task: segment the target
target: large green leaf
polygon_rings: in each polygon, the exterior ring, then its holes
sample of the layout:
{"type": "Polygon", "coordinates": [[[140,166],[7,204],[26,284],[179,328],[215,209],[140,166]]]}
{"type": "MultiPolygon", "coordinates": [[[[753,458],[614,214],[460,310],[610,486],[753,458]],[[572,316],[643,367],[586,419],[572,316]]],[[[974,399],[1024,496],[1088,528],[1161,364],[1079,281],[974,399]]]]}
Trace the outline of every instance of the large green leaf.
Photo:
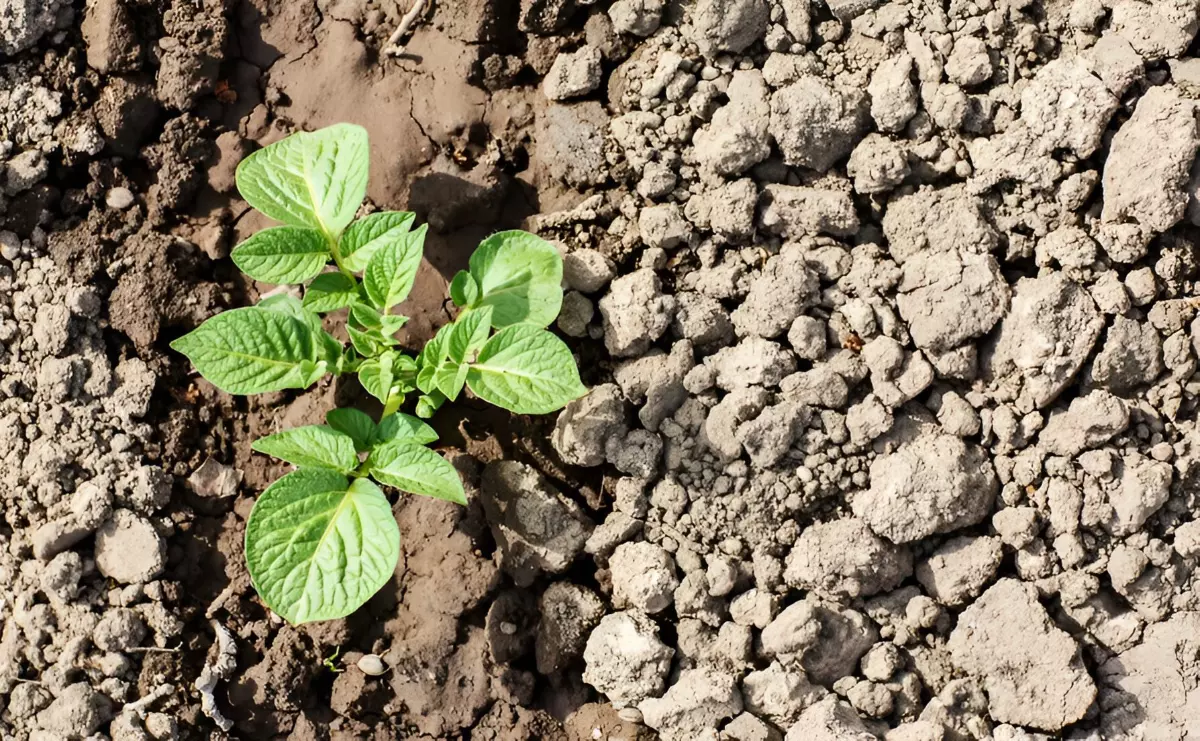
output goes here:
{"type": "Polygon", "coordinates": [[[466,497],[458,472],[450,463],[435,452],[419,444],[397,440],[378,445],[371,453],[368,459],[369,474],[378,481],[385,484],[410,493],[428,496],[466,505],[466,497]]]}
{"type": "Polygon", "coordinates": [[[326,237],[318,230],[302,227],[282,226],[262,230],[235,247],[230,256],[241,271],[256,280],[274,284],[296,284],[305,282],[320,273],[331,257],[326,237]]]}
{"type": "Polygon", "coordinates": [[[396,413],[381,420],[374,433],[373,444],[378,444],[393,441],[426,444],[438,440],[438,434],[430,427],[419,419],[403,413],[396,413]]]}
{"type": "Polygon", "coordinates": [[[470,272],[478,286],[481,296],[475,304],[491,306],[494,310],[492,321],[495,327],[501,328],[516,324],[528,324],[546,328],[557,316],[562,303],[562,258],[554,246],[532,234],[521,231],[507,231],[493,235],[481,243],[470,259],[470,272]]]}
{"type": "Polygon", "coordinates": [[[246,530],[245,544],[246,558],[253,585],[269,608],[293,624],[340,618],[353,613],[392,578],[399,555],[400,534],[387,499],[373,482],[359,478],[351,484],[340,473],[315,469],[301,469],[278,480],[260,496],[251,513],[246,530]]]}
{"type": "Polygon", "coordinates": [[[305,388],[325,373],[326,363],[318,360],[317,346],[309,326],[284,312],[255,307],[247,307],[224,312],[211,318],[195,330],[171,343],[172,348],[188,357],[200,373],[215,386],[231,394],[252,394],[291,388],[305,388]]]}
{"type": "Polygon", "coordinates": [[[326,413],[326,423],[335,430],[349,436],[354,441],[356,452],[365,452],[371,448],[376,432],[376,426],[372,418],[362,411],[351,408],[337,408],[326,413]]]}
{"type": "Polygon", "coordinates": [[[468,374],[467,385],[480,398],[513,412],[525,414],[543,414],[555,411],[588,392],[580,380],[574,357],[569,348],[553,334],[530,325],[516,325],[500,331],[485,344],[468,374]]]}
{"type": "Polygon", "coordinates": [[[332,238],[338,237],[354,217],[365,196],[369,172],[369,142],[366,130],[356,125],[340,124],[314,132],[294,134],[251,155],[239,164],[236,176],[239,192],[250,205],[271,218],[288,225],[317,229],[332,238]]]}
{"type": "Polygon", "coordinates": [[[349,270],[359,272],[365,270],[370,261],[381,248],[400,239],[409,232],[416,216],[410,212],[377,212],[369,215],[351,224],[346,230],[340,243],[340,251],[343,265],[349,270]]]}
{"type": "Polygon", "coordinates": [[[324,425],[309,425],[286,430],[254,441],[251,447],[257,451],[285,461],[299,467],[311,467],[327,469],[348,473],[352,472],[358,465],[355,442],[351,436],[324,425]]]}
{"type": "Polygon", "coordinates": [[[427,224],[416,230],[402,233],[387,241],[375,254],[367,265],[364,275],[364,286],[373,304],[384,312],[402,302],[411,291],[423,256],[424,242],[428,228],[427,224]]]}
{"type": "Polygon", "coordinates": [[[357,282],[351,277],[339,272],[331,272],[319,275],[311,282],[305,291],[303,306],[308,309],[315,312],[329,312],[350,306],[359,299],[359,287],[357,282]]]}

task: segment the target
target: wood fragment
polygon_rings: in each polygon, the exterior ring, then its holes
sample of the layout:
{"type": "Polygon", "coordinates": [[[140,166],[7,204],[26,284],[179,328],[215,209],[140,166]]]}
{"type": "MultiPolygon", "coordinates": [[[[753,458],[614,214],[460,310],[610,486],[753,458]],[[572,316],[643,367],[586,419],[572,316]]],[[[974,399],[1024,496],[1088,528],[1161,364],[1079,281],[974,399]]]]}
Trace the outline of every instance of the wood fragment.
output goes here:
{"type": "Polygon", "coordinates": [[[384,54],[390,56],[398,56],[404,53],[405,47],[400,41],[426,8],[429,0],[414,0],[413,5],[404,16],[384,46],[384,54]]]}

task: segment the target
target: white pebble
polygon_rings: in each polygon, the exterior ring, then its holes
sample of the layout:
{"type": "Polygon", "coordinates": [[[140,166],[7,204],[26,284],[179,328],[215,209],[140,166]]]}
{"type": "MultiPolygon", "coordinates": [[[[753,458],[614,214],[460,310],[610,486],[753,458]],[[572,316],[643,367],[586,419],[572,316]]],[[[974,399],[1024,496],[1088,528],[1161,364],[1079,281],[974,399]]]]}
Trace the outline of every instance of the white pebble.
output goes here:
{"type": "Polygon", "coordinates": [[[20,253],[21,239],[14,233],[10,231],[0,231],[0,257],[2,257],[10,262],[16,260],[20,253]]]}
{"type": "Polygon", "coordinates": [[[129,208],[134,202],[134,195],[129,189],[122,187],[117,187],[108,191],[106,198],[106,202],[109,207],[118,210],[123,210],[129,208]]]}
{"type": "Polygon", "coordinates": [[[386,667],[380,656],[373,654],[368,654],[361,657],[357,663],[358,668],[365,674],[371,676],[380,676],[386,671],[386,667]]]}

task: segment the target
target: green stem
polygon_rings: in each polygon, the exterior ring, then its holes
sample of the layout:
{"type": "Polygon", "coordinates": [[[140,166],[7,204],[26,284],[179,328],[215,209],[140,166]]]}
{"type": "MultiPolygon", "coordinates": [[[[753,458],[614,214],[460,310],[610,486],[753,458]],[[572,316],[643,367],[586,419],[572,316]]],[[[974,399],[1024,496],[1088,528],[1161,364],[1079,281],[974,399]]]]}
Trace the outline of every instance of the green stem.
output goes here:
{"type": "Polygon", "coordinates": [[[329,235],[326,235],[334,262],[340,273],[353,280],[355,279],[354,274],[344,266],[340,252],[339,243],[340,240],[329,235]]]}

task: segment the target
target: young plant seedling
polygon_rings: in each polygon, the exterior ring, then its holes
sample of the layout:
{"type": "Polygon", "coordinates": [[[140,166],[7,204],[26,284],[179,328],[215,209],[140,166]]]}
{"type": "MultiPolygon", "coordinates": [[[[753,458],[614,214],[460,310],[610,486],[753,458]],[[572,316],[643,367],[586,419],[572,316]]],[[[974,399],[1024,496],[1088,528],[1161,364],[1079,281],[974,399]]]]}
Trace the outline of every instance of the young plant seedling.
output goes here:
{"type": "Polygon", "coordinates": [[[273,611],[295,624],[344,617],[362,605],[390,579],[399,557],[400,534],[381,484],[401,491],[466,504],[464,489],[455,467],[428,447],[438,436],[423,420],[468,389],[477,397],[518,414],[546,414],[585,394],[571,350],[547,328],[561,308],[562,261],[555,247],[531,234],[513,230],[492,235],[481,244],[451,285],[451,296],[462,311],[415,356],[405,353],[394,336],[407,319],[391,312],[409,295],[421,262],[427,225],[413,230],[414,213],[379,212],[354,220],[367,191],[369,155],[368,136],[361,127],[342,124],[314,132],[294,134],[251,155],[237,167],[238,190],[252,207],[284,225],[262,230],[233,249],[232,260],[254,280],[277,284],[306,284],[302,299],[286,294],[272,296],[255,306],[222,312],[171,344],[214,386],[237,396],[308,387],[327,374],[356,374],[363,388],[384,405],[380,421],[357,409],[334,409],[326,415],[326,424],[297,427],[255,441],[254,449],[297,466],[262,492],[251,512],[244,541],[248,566],[256,591],[273,611]],[[321,315],[345,310],[348,347],[324,329],[321,315]],[[416,417],[399,411],[414,394],[416,417]]]}

